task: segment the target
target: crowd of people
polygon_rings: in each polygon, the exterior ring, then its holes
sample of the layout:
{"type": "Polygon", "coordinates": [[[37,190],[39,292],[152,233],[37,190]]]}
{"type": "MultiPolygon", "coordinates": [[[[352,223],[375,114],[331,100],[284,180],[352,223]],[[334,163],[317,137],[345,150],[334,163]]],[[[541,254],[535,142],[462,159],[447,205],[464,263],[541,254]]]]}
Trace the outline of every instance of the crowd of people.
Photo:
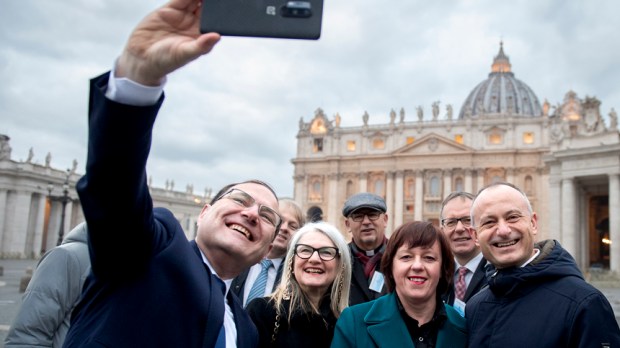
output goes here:
{"type": "Polygon", "coordinates": [[[217,33],[199,34],[200,0],[172,0],[140,21],[111,71],[91,80],[89,116],[89,141],[86,173],[77,186],[86,222],[78,228],[84,248],[61,246],[49,252],[39,265],[6,340],[6,347],[42,346],[59,347],[467,347],[620,347],[620,331],[611,306],[602,293],[586,282],[573,258],[556,240],[538,240],[538,218],[525,193],[511,183],[497,182],[484,187],[475,195],[459,191],[448,195],[442,204],[439,227],[424,221],[407,222],[388,232],[388,206],[381,196],[364,192],[350,196],[341,209],[347,231],[339,231],[332,223],[308,222],[297,202],[279,199],[270,185],[257,179],[233,183],[222,188],[200,212],[195,239],[188,241],[177,219],[167,209],[154,207],[148,190],[146,168],[156,116],[164,100],[163,90],[167,75],[211,51],[220,39],[217,33]],[[66,278],[61,289],[53,273],[64,273],[66,278]]]}

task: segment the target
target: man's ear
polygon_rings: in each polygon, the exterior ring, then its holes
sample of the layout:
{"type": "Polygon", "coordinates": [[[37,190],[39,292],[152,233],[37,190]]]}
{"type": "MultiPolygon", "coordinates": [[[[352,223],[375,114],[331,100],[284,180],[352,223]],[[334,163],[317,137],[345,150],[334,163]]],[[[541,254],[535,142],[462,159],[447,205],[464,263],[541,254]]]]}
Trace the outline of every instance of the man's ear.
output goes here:
{"type": "Polygon", "coordinates": [[[477,232],[475,228],[471,227],[467,229],[469,230],[468,231],[470,235],[470,236],[474,241],[476,245],[476,246],[480,247],[479,240],[478,242],[477,232]]]}
{"type": "Polygon", "coordinates": [[[200,223],[200,222],[206,213],[208,209],[209,209],[211,205],[209,204],[205,204],[202,209],[199,215],[198,223],[200,223]]]}

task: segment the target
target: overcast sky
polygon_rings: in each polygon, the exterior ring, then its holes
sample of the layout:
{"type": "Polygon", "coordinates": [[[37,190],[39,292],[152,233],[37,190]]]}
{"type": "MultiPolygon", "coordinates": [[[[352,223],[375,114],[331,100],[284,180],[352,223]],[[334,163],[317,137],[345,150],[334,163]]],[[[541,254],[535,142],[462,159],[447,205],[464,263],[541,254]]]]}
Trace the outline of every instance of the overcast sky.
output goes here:
{"type": "MultiPolygon", "coordinates": [[[[601,101],[601,113],[606,117],[612,107],[620,109],[620,46],[617,38],[620,32],[620,2],[616,0],[494,1],[426,1],[326,0],[321,39],[317,41],[224,37],[212,53],[169,76],[164,105],[156,123],[153,146],[147,169],[155,186],[163,187],[166,180],[173,180],[178,191],[192,183],[195,193],[202,193],[207,186],[215,191],[228,182],[258,177],[272,184],[279,195],[293,196],[293,167],[290,160],[296,156],[296,137],[300,116],[308,123],[319,106],[331,120],[339,112],[343,127],[361,125],[363,112],[368,111],[371,124],[388,123],[390,109],[407,111],[405,121],[414,121],[415,108],[421,105],[429,116],[433,101],[440,101],[443,115],[446,104],[452,104],[456,115],[469,92],[487,76],[502,39],[516,78],[529,85],[542,103],[547,98],[552,105],[562,101],[567,91],[574,90],[580,98],[593,95],[601,101]]],[[[86,158],[88,79],[109,70],[124,45],[127,36],[140,19],[164,2],[152,0],[131,1],[121,0],[1,0],[0,5],[0,133],[10,136],[13,160],[25,160],[31,147],[34,151],[33,161],[43,164],[47,153],[52,152],[52,168],[69,169],[74,158],[79,162],[77,172],[83,173],[86,158]]]]}

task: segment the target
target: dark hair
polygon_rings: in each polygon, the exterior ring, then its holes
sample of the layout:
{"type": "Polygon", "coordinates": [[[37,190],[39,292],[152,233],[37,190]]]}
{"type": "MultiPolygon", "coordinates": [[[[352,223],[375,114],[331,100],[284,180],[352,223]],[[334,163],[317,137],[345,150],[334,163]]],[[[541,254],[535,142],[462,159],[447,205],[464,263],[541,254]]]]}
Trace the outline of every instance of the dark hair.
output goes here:
{"type": "Polygon", "coordinates": [[[433,246],[435,242],[438,242],[441,253],[442,262],[440,279],[437,286],[436,293],[439,298],[451,287],[454,274],[455,265],[452,252],[446,238],[441,231],[430,222],[415,221],[403,224],[393,233],[389,239],[383,256],[381,262],[381,271],[384,275],[388,291],[392,293],[395,289],[395,281],[392,270],[394,257],[401,246],[406,244],[410,248],[418,247],[429,248],[433,246]]]}
{"type": "MultiPolygon", "coordinates": [[[[221,188],[211,200],[209,204],[212,205],[216,202],[222,198],[222,196],[228,192],[234,187],[241,184],[255,184],[260,185],[267,188],[275,197],[277,202],[279,202],[277,195],[273,189],[270,185],[260,180],[254,179],[250,179],[252,180],[248,180],[241,182],[228,184],[221,188]]],[[[276,227],[275,233],[273,238],[275,239],[279,232],[282,221],[276,227]]]]}

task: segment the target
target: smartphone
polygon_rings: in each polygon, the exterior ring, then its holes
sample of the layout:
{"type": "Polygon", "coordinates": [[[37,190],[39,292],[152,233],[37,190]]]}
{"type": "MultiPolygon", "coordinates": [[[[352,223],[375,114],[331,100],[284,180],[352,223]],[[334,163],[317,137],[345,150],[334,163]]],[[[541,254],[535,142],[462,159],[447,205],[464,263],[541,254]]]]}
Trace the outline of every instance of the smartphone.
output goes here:
{"type": "Polygon", "coordinates": [[[227,36],[262,37],[316,40],[320,38],[323,12],[323,0],[288,1],[284,0],[203,0],[201,14],[200,29],[201,33],[214,32],[227,36]]]}

